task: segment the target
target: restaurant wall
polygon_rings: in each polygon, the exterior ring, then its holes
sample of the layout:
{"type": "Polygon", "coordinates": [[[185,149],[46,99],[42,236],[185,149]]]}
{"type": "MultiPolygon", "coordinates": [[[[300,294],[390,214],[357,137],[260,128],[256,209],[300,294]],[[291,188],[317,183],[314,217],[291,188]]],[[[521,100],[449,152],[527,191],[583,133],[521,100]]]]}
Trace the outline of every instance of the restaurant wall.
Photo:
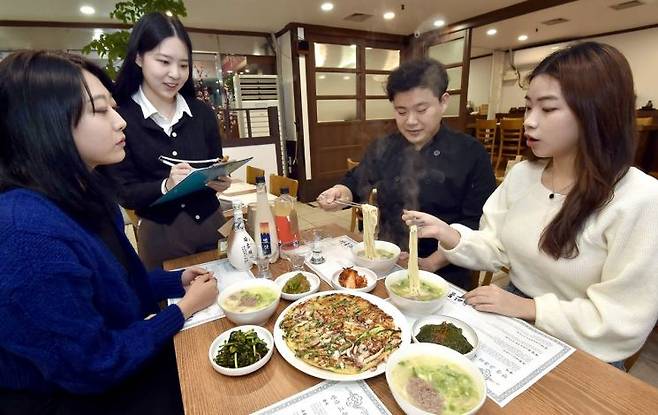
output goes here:
{"type": "MultiPolygon", "coordinates": [[[[265,144],[263,145],[255,145],[231,147],[227,147],[223,148],[223,155],[229,157],[229,160],[240,160],[250,157],[254,158],[247,164],[265,170],[266,183],[269,189],[269,178],[270,174],[279,174],[276,156],[277,152],[274,144],[265,144]]],[[[231,177],[235,179],[246,180],[246,168],[244,165],[231,174],[231,177]]]]}
{"type": "Polygon", "coordinates": [[[483,104],[489,103],[489,98],[491,79],[491,74],[492,56],[486,56],[484,57],[475,59],[471,59],[469,75],[467,100],[473,104],[474,108],[476,108],[483,104]]]}
{"type": "MultiPolygon", "coordinates": [[[[626,57],[633,73],[637,97],[636,106],[638,108],[646,104],[648,100],[652,100],[655,106],[658,102],[658,48],[654,45],[658,45],[658,28],[651,28],[626,33],[595,37],[589,39],[609,44],[620,50],[626,57]]],[[[556,46],[562,47],[568,45],[568,42],[515,51],[514,60],[521,73],[522,79],[546,56],[553,52],[552,48],[556,46]]],[[[513,80],[503,80],[503,87],[501,110],[506,111],[511,107],[524,106],[525,91],[513,80]]]]}

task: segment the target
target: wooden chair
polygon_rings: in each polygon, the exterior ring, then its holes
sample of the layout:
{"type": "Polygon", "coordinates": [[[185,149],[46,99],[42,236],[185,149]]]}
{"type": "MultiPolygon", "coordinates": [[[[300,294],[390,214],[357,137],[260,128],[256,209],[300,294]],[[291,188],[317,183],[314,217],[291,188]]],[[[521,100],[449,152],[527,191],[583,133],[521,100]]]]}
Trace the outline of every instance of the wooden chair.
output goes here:
{"type": "Polygon", "coordinates": [[[246,168],[246,182],[252,184],[256,185],[256,177],[261,176],[265,176],[265,170],[261,169],[247,165],[246,168]]]}
{"type": "Polygon", "coordinates": [[[636,126],[639,127],[644,127],[652,125],[653,121],[653,117],[636,117],[636,126]]]}
{"type": "Polygon", "coordinates": [[[523,131],[523,118],[504,119],[500,122],[500,139],[498,145],[498,153],[494,169],[494,170],[498,176],[499,166],[506,166],[505,160],[512,159],[521,154],[523,131]]]}
{"type": "MultiPolygon", "coordinates": [[[[352,207],[351,210],[352,216],[351,214],[350,231],[354,232],[358,223],[363,220],[361,209],[357,207],[352,207]]],[[[348,171],[354,168],[359,165],[359,161],[355,161],[350,158],[347,158],[346,161],[348,171]]]]}
{"type": "Polygon", "coordinates": [[[494,119],[490,120],[476,119],[476,137],[483,145],[487,151],[490,155],[491,162],[493,164],[495,152],[495,140],[497,128],[497,120],[494,119]]]}
{"type": "Polygon", "coordinates": [[[347,158],[346,160],[347,164],[347,169],[350,170],[354,168],[359,165],[359,162],[357,161],[352,160],[351,158],[347,158]]]}
{"type": "Polygon", "coordinates": [[[131,226],[136,242],[138,239],[138,231],[137,233],[140,218],[139,217],[135,212],[134,210],[130,209],[126,209],[122,207],[122,211],[126,214],[124,217],[124,219],[127,215],[128,220],[129,218],[129,223],[125,223],[125,219],[124,220],[125,225],[129,225],[131,226]]]}
{"type": "Polygon", "coordinates": [[[292,197],[297,197],[298,189],[298,182],[297,180],[273,174],[270,174],[270,192],[278,197],[281,193],[281,188],[288,187],[289,193],[292,197]]]}

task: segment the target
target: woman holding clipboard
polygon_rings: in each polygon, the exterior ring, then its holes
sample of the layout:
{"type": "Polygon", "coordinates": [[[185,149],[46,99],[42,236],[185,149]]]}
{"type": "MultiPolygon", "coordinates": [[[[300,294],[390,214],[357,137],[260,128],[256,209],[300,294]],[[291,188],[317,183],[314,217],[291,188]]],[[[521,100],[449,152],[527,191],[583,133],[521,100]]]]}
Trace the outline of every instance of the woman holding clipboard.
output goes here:
{"type": "Polygon", "coordinates": [[[196,99],[192,79],[192,45],[189,37],[179,19],[159,13],[151,13],[142,17],[133,29],[129,41],[127,54],[116,81],[114,96],[119,106],[118,111],[128,124],[126,131],[126,159],[121,163],[108,169],[119,183],[119,196],[122,207],[135,210],[141,220],[138,230],[138,253],[148,269],[160,268],[164,260],[191,254],[216,247],[219,235],[217,230],[223,221],[216,194],[230,187],[230,177],[220,177],[207,183],[207,188],[162,204],[152,204],[183,180],[195,168],[206,167],[222,159],[222,151],[216,116],[208,106],[196,99]]]}

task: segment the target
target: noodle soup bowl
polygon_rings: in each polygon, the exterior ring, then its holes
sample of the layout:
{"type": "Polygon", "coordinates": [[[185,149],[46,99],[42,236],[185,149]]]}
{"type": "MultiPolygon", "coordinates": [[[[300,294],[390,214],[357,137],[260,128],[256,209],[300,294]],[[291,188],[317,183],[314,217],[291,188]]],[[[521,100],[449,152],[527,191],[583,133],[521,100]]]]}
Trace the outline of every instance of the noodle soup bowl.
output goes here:
{"type": "MultiPolygon", "coordinates": [[[[430,415],[434,413],[441,413],[441,409],[429,412],[421,408],[421,405],[414,401],[415,396],[411,395],[409,388],[413,389],[413,386],[404,387],[405,380],[404,376],[405,372],[400,370],[400,364],[414,372],[421,373],[426,362],[436,362],[435,365],[447,365],[461,377],[470,379],[472,395],[466,399],[465,407],[458,409],[456,413],[467,415],[475,414],[483,405],[486,400],[486,386],[484,378],[477,366],[467,358],[454,350],[440,345],[429,343],[416,343],[403,347],[391,354],[387,362],[385,375],[387,383],[397,403],[404,412],[409,415],[430,415]]],[[[450,403],[455,404],[455,399],[464,399],[464,395],[460,396],[451,396],[450,403]]],[[[420,397],[428,392],[415,392],[420,397]]],[[[444,376],[439,372],[432,376],[444,376]]],[[[425,396],[425,402],[428,402],[427,396],[425,396]]],[[[420,378],[426,377],[420,374],[420,378]]]]}
{"type": "Polygon", "coordinates": [[[391,257],[382,257],[380,256],[374,259],[368,259],[365,255],[365,246],[364,242],[357,243],[352,248],[352,254],[355,265],[369,269],[375,272],[384,274],[390,271],[398,261],[401,251],[397,245],[386,241],[376,240],[375,243],[375,247],[376,251],[380,251],[387,252],[391,257]]]}
{"type": "Polygon", "coordinates": [[[264,325],[274,313],[279,303],[281,295],[281,286],[269,279],[248,279],[232,284],[221,292],[218,297],[218,303],[229,320],[238,325],[264,325]],[[239,305],[243,300],[246,305],[239,305]]]}
{"type": "Polygon", "coordinates": [[[427,298],[415,299],[411,297],[400,294],[399,285],[408,279],[408,271],[404,269],[392,273],[387,276],[385,280],[385,286],[392,303],[405,314],[426,315],[440,310],[446,301],[449,290],[449,285],[442,277],[430,272],[419,270],[419,278],[422,286],[428,286],[440,292],[433,293],[436,295],[426,295],[427,298]]]}

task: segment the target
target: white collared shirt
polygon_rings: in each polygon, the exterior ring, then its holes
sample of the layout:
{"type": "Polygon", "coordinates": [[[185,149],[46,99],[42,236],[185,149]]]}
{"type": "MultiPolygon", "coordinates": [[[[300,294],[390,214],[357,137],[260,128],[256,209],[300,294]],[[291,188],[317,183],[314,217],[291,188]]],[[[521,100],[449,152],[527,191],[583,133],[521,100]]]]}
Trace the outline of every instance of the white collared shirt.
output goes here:
{"type": "Polygon", "coordinates": [[[138,91],[132,95],[132,99],[141,107],[144,119],[151,118],[167,135],[171,137],[172,128],[182,117],[185,112],[191,117],[193,116],[185,99],[179,94],[176,95],[176,108],[173,117],[169,119],[160,113],[157,109],[148,99],[145,95],[141,86],[140,86],[138,91]]]}
{"type": "MultiPolygon", "coordinates": [[[[131,98],[140,106],[144,117],[144,119],[150,118],[171,138],[173,126],[182,118],[183,113],[187,113],[191,118],[193,116],[185,99],[179,94],[176,95],[176,108],[173,117],[169,119],[160,113],[157,109],[148,99],[145,95],[140,84],[139,90],[133,94],[131,98]]],[[[160,189],[162,194],[167,193],[166,185],[167,177],[161,183],[160,189]]],[[[175,134],[172,138],[176,138],[175,134]]]]}

